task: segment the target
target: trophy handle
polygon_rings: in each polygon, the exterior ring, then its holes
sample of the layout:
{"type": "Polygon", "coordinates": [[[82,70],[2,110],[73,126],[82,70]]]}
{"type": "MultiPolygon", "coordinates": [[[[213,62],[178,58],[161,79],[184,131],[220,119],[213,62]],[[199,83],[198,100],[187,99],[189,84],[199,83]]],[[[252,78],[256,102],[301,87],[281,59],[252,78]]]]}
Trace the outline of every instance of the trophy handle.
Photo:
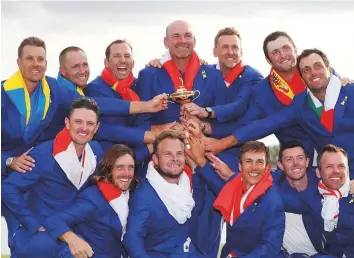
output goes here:
{"type": "Polygon", "coordinates": [[[198,98],[199,98],[200,94],[200,91],[199,90],[195,90],[194,92],[194,97],[192,101],[193,101],[198,98]],[[195,96],[196,92],[197,94],[197,96],[195,96]]]}

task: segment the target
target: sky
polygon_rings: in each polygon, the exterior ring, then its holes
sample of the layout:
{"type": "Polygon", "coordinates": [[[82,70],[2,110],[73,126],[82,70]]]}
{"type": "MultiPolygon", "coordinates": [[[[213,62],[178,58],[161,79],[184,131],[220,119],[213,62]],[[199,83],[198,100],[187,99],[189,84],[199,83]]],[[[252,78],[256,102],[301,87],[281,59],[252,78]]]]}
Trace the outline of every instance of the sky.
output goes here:
{"type": "MultiPolygon", "coordinates": [[[[307,2],[269,2],[265,1],[253,2],[228,1],[190,2],[173,1],[155,2],[141,1],[119,2],[85,1],[73,2],[53,1],[37,2],[1,1],[1,81],[12,75],[17,69],[16,59],[18,46],[23,39],[29,36],[37,36],[46,41],[48,62],[47,75],[56,77],[58,72],[58,56],[62,49],[71,45],[79,46],[86,52],[91,70],[90,81],[100,74],[104,66],[104,56],[106,45],[117,39],[126,39],[132,44],[135,61],[134,75],[137,76],[139,72],[149,60],[161,57],[165,51],[163,42],[166,26],[177,18],[189,21],[196,37],[196,50],[199,56],[210,63],[217,62],[212,53],[214,37],[221,28],[228,27],[235,27],[240,33],[242,38],[243,58],[244,62],[256,68],[265,76],[269,73],[270,68],[264,57],[262,46],[264,38],[270,33],[277,30],[283,30],[292,36],[299,51],[308,48],[319,48],[327,54],[332,65],[339,74],[354,79],[354,34],[352,27],[354,20],[354,2],[333,2],[327,1],[307,2]]],[[[267,137],[271,140],[265,143],[277,144],[275,137],[267,137]]]]}

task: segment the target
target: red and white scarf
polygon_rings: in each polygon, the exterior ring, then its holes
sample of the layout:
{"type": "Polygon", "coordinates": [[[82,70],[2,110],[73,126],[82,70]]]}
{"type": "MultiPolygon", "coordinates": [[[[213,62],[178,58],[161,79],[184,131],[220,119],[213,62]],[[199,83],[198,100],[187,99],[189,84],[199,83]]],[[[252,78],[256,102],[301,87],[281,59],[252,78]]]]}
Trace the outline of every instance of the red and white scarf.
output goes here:
{"type": "Polygon", "coordinates": [[[339,202],[342,197],[347,197],[349,193],[350,187],[350,180],[348,176],[346,181],[342,187],[338,190],[333,190],[328,188],[321,180],[318,185],[318,190],[323,197],[321,215],[324,221],[324,225],[325,231],[332,232],[337,226],[339,214],[339,202]]]}
{"type": "MultiPolygon", "coordinates": [[[[244,70],[245,66],[244,67],[243,63],[241,59],[232,69],[225,77],[224,75],[224,80],[226,87],[230,88],[229,87],[239,76],[244,70]]],[[[220,70],[220,66],[219,61],[216,66],[216,69],[220,70]]]]}
{"type": "Polygon", "coordinates": [[[117,92],[121,96],[123,100],[136,101],[140,101],[140,99],[138,95],[130,88],[134,82],[134,78],[132,73],[131,71],[129,75],[126,79],[119,80],[115,77],[111,70],[106,67],[105,67],[102,72],[101,74],[102,80],[112,87],[113,90],[117,92]]]}
{"type": "Polygon", "coordinates": [[[257,184],[253,186],[243,195],[243,190],[244,184],[241,171],[235,178],[230,181],[224,186],[219,194],[213,204],[214,208],[220,211],[224,218],[226,222],[232,226],[241,214],[257,199],[265,193],[272,185],[273,178],[270,174],[270,166],[268,166],[261,180],[257,184]]]}
{"type": "Polygon", "coordinates": [[[162,65],[166,70],[172,80],[175,91],[176,90],[183,84],[184,88],[186,88],[190,92],[193,88],[193,83],[196,76],[197,75],[200,68],[200,61],[195,51],[192,52],[190,59],[187,65],[185,73],[184,80],[182,80],[182,77],[176,65],[173,61],[169,52],[168,50],[164,55],[160,61],[162,65]]]}
{"type": "Polygon", "coordinates": [[[96,166],[96,157],[93,152],[88,142],[86,145],[82,154],[81,162],[79,161],[74,144],[70,135],[69,130],[65,127],[62,131],[58,133],[54,140],[53,147],[53,155],[55,159],[68,178],[77,189],[81,187],[95,170],[96,166]]]}
{"type": "Polygon", "coordinates": [[[117,214],[121,223],[122,227],[122,240],[126,230],[127,219],[129,212],[129,208],[128,204],[129,198],[129,191],[124,192],[122,193],[120,189],[117,188],[111,183],[100,181],[97,184],[97,185],[99,189],[107,201],[113,209],[117,214]]]}
{"type": "Polygon", "coordinates": [[[306,89],[306,86],[302,79],[298,70],[299,69],[295,69],[295,73],[293,77],[290,82],[289,82],[284,79],[277,73],[273,67],[272,66],[269,76],[270,83],[272,87],[272,89],[275,95],[280,102],[285,105],[290,105],[292,102],[294,97],[298,94],[302,92],[306,89]]]}
{"type": "Polygon", "coordinates": [[[309,89],[307,89],[307,102],[309,106],[313,109],[320,120],[321,123],[331,134],[333,130],[335,106],[337,102],[340,92],[341,88],[342,88],[340,79],[336,76],[332,75],[326,90],[324,105],[317,99],[309,89]]]}
{"type": "Polygon", "coordinates": [[[191,212],[195,204],[192,194],[191,181],[191,175],[189,175],[184,171],[181,175],[178,184],[168,183],[156,170],[152,161],[148,165],[147,173],[146,177],[147,179],[154,189],[159,197],[166,207],[170,215],[180,224],[184,224],[191,216],[191,212]]]}

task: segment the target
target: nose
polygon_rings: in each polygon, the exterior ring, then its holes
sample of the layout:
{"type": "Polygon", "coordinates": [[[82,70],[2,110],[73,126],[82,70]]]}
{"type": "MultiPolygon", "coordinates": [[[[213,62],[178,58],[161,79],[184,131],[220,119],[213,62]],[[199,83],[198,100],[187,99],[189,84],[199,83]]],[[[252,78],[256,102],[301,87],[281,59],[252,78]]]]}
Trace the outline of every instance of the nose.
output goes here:
{"type": "Polygon", "coordinates": [[[82,66],[79,66],[79,73],[84,73],[85,71],[84,66],[80,65],[82,66]]]}

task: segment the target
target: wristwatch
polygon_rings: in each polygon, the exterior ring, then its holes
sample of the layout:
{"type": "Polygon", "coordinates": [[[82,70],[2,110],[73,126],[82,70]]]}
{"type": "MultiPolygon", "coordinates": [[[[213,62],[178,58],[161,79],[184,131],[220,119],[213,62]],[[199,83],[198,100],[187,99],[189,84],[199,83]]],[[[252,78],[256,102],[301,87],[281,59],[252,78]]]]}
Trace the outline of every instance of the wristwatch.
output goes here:
{"type": "Polygon", "coordinates": [[[6,161],[5,165],[6,163],[6,167],[10,167],[14,158],[15,157],[9,157],[6,161]]]}
{"type": "Polygon", "coordinates": [[[205,109],[208,114],[209,115],[205,118],[209,119],[212,115],[213,110],[209,107],[206,107],[205,109]]]}

